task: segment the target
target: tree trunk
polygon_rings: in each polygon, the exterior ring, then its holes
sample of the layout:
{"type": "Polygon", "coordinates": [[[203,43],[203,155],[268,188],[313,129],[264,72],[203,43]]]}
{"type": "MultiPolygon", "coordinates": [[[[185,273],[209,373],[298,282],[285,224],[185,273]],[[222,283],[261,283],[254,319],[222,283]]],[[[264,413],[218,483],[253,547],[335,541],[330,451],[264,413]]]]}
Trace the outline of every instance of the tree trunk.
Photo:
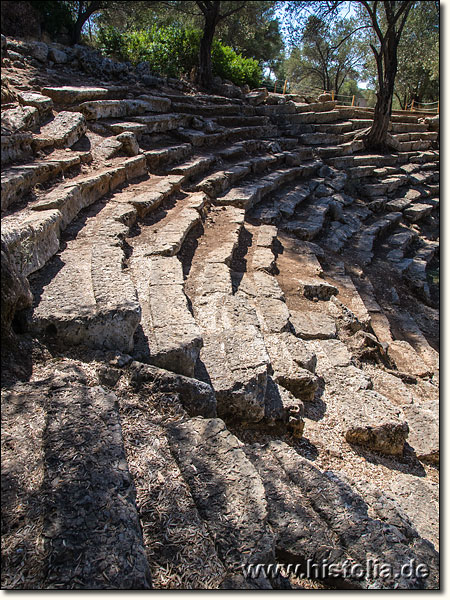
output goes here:
{"type": "Polygon", "coordinates": [[[216,24],[215,15],[207,15],[205,18],[205,25],[202,39],[200,44],[199,65],[199,84],[206,88],[210,88],[212,85],[212,57],[211,59],[212,46],[216,24]]]}
{"type": "Polygon", "coordinates": [[[78,18],[72,29],[71,36],[72,45],[78,44],[80,40],[81,36],[81,31],[85,21],[82,17],[78,17],[78,18]]]}
{"type": "Polygon", "coordinates": [[[379,56],[379,60],[382,61],[382,67],[383,77],[379,79],[379,90],[377,93],[377,100],[374,112],[374,118],[372,126],[368,134],[364,137],[364,141],[366,148],[382,151],[388,150],[387,136],[390,119],[391,114],[395,80],[397,69],[397,47],[398,43],[396,39],[395,32],[392,32],[387,41],[386,47],[382,56],[379,56]]]}

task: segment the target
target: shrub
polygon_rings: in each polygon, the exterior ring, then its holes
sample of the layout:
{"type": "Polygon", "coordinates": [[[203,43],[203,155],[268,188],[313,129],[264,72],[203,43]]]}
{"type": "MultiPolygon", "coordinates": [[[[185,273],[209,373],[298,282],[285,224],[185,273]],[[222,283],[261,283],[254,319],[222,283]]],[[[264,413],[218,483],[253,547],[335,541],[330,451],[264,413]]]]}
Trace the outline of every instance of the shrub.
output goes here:
{"type": "Polygon", "coordinates": [[[213,70],[214,75],[217,75],[224,79],[229,80],[235,84],[240,86],[247,84],[252,88],[257,87],[261,84],[262,70],[258,62],[254,59],[244,57],[240,54],[236,53],[231,47],[222,45],[220,42],[216,41],[213,44],[212,56],[213,70]]]}
{"type": "MultiPolygon", "coordinates": [[[[202,32],[197,29],[183,29],[173,26],[159,27],[155,25],[148,29],[123,32],[111,27],[103,27],[98,30],[96,43],[97,47],[105,54],[119,60],[128,61],[135,65],[144,61],[148,62],[152,71],[158,74],[173,77],[179,77],[190,72],[192,68],[198,65],[198,59],[200,43],[202,32]]],[[[260,83],[262,71],[257,61],[253,59],[245,58],[236,52],[230,47],[222,45],[219,41],[214,40],[212,54],[213,74],[231,81],[237,85],[242,85],[246,83],[251,87],[257,87],[260,83]]]]}

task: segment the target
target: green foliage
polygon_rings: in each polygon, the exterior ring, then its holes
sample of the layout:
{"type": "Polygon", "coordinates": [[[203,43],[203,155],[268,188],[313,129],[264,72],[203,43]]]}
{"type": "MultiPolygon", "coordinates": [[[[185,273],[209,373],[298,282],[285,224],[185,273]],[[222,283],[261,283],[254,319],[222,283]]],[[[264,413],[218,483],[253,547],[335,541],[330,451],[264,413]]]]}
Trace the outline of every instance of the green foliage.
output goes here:
{"type": "MultiPolygon", "coordinates": [[[[171,77],[179,77],[190,72],[198,63],[199,48],[202,32],[198,29],[169,26],[165,27],[154,25],[146,30],[130,30],[123,33],[114,27],[108,26],[100,27],[97,34],[96,45],[102,52],[119,60],[128,61],[135,65],[143,61],[148,62],[152,71],[159,74],[171,77]]],[[[212,56],[213,74],[229,80],[239,86],[247,83],[251,88],[259,85],[261,78],[261,68],[256,60],[243,57],[232,49],[215,40],[213,44],[212,56]]]]}
{"type": "Polygon", "coordinates": [[[261,68],[256,60],[251,58],[246,58],[234,51],[231,47],[223,45],[219,41],[215,40],[213,44],[212,53],[213,74],[227,80],[231,81],[237,85],[241,85],[248,84],[251,88],[260,86],[262,72],[261,68]]]}

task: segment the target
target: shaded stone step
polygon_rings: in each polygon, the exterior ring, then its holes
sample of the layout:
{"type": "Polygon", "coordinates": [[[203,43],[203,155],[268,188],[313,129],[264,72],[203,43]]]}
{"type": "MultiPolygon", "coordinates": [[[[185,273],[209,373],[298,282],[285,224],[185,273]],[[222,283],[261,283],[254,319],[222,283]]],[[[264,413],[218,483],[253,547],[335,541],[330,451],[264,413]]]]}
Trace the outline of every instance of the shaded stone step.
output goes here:
{"type": "Polygon", "coordinates": [[[245,562],[256,563],[272,561],[274,553],[274,539],[268,524],[268,509],[265,491],[258,473],[243,451],[242,443],[227,430],[221,419],[191,419],[182,423],[171,425],[168,430],[170,445],[182,473],[188,484],[200,515],[214,539],[219,556],[229,572],[242,574],[241,564],[245,562]]]}
{"type": "Polygon", "coordinates": [[[144,115],[141,117],[134,117],[127,121],[122,121],[106,120],[100,123],[103,130],[110,131],[115,134],[123,133],[128,131],[134,133],[138,139],[145,135],[150,133],[171,131],[189,125],[186,116],[175,114],[162,114],[160,115],[144,115]]]}
{"type": "Polygon", "coordinates": [[[193,151],[191,144],[181,144],[165,148],[144,151],[144,155],[146,156],[147,164],[150,171],[157,169],[165,169],[168,164],[181,160],[191,155],[193,151]]]}
{"type": "MultiPolygon", "coordinates": [[[[315,122],[312,126],[314,132],[321,133],[330,133],[334,134],[347,133],[353,130],[353,125],[351,121],[346,121],[338,123],[334,123],[316,124],[319,122],[315,122]]],[[[326,113],[320,113],[323,114],[328,114],[326,113]]]]}
{"type": "Polygon", "coordinates": [[[174,174],[183,175],[183,182],[187,181],[192,178],[197,177],[206,172],[216,161],[215,157],[211,154],[206,156],[194,156],[184,163],[183,163],[172,168],[169,173],[174,174]]]}
{"type": "Polygon", "coordinates": [[[39,159],[31,163],[18,166],[13,166],[3,170],[1,174],[1,207],[3,211],[19,200],[29,192],[35,185],[43,183],[55,177],[66,170],[83,162],[91,157],[83,153],[56,151],[45,159],[39,159]]]}
{"type": "Polygon", "coordinates": [[[222,116],[214,117],[214,121],[218,124],[225,127],[233,127],[261,125],[265,125],[269,124],[269,119],[265,116],[256,116],[234,115],[232,116],[222,116]]]}
{"type": "Polygon", "coordinates": [[[169,110],[171,103],[169,99],[157,96],[151,97],[147,95],[145,100],[134,99],[132,100],[95,100],[84,102],[79,105],[79,109],[83,113],[87,120],[96,120],[106,118],[113,118],[140,115],[149,112],[165,112],[169,110]]]}
{"type": "Polygon", "coordinates": [[[45,587],[51,589],[148,589],[152,587],[150,573],[145,553],[135,498],[135,490],[124,450],[116,396],[98,386],[89,387],[87,374],[77,365],[69,363],[56,371],[51,383],[46,406],[48,418],[44,439],[48,494],[44,500],[47,504],[44,532],[49,560],[45,587]]]}
{"type": "Polygon", "coordinates": [[[395,122],[391,124],[391,132],[394,133],[417,132],[424,132],[428,130],[428,125],[423,123],[411,123],[399,122],[395,122]]]}
{"type": "Polygon", "coordinates": [[[53,107],[53,103],[52,99],[47,96],[34,92],[22,92],[18,94],[18,99],[21,105],[26,106],[31,106],[37,108],[41,119],[51,115],[53,107]]]}
{"type": "Polygon", "coordinates": [[[141,326],[142,330],[141,335],[137,338],[134,356],[142,362],[149,362],[157,366],[189,377],[193,377],[195,364],[203,343],[202,334],[189,308],[188,301],[184,291],[184,282],[182,265],[176,256],[145,256],[145,244],[138,248],[134,239],[134,251],[130,264],[130,273],[136,287],[142,312],[141,326]]]}
{"type": "Polygon", "coordinates": [[[39,134],[34,134],[32,145],[35,150],[50,146],[57,148],[71,147],[75,143],[84,135],[87,129],[86,121],[83,114],[74,112],[60,111],[50,123],[40,128],[39,134]]]}
{"type": "Polygon", "coordinates": [[[299,140],[302,144],[315,145],[319,145],[323,144],[330,145],[337,145],[347,140],[345,139],[342,134],[318,133],[308,133],[299,135],[299,140]]]}
{"type": "Polygon", "coordinates": [[[38,110],[36,107],[19,105],[13,108],[10,108],[2,111],[1,116],[1,125],[2,129],[10,132],[11,133],[16,133],[27,130],[35,131],[38,127],[40,122],[40,115],[38,110]]]}
{"type": "Polygon", "coordinates": [[[387,231],[393,226],[400,222],[403,213],[398,212],[394,212],[376,221],[371,225],[365,228],[360,235],[358,235],[353,246],[354,250],[358,253],[359,260],[365,265],[369,264],[372,260],[373,256],[373,247],[376,239],[387,231]]]}
{"type": "Polygon", "coordinates": [[[122,215],[129,212],[130,206],[112,203],[105,206],[98,212],[89,215],[83,228],[67,241],[65,248],[33,279],[34,307],[28,324],[31,330],[48,336],[56,341],[71,345],[83,344],[91,347],[116,349],[128,352],[133,348],[133,335],[140,321],[141,311],[134,286],[122,267],[124,256],[120,241],[128,231],[128,227],[120,222],[122,215]],[[79,290],[79,294],[74,295],[72,290],[79,290]]]}
{"type": "Polygon", "coordinates": [[[373,573],[363,572],[361,578],[354,577],[350,571],[334,573],[326,567],[333,563],[343,566],[346,560],[366,566],[367,556],[372,556],[377,563],[389,563],[399,574],[401,566],[410,560],[427,562],[432,573],[431,578],[415,579],[406,577],[378,579],[376,586],[391,589],[397,582],[401,588],[415,589],[427,587],[432,589],[437,586],[438,556],[433,547],[420,537],[396,506],[378,491],[377,500],[368,505],[339,473],[322,472],[283,442],[271,442],[263,446],[257,444],[245,446],[245,452],[261,476],[268,501],[268,520],[274,531],[277,557],[285,562],[306,566],[308,559],[318,566],[316,576],[336,586],[369,589],[374,587],[373,573]]]}
{"type": "Polygon", "coordinates": [[[360,155],[348,156],[328,159],[327,162],[338,168],[346,168],[361,166],[367,166],[372,165],[376,168],[381,166],[392,165],[396,164],[397,157],[394,155],[379,155],[364,154],[360,155]]]}
{"type": "MultiPolygon", "coordinates": [[[[142,383],[136,396],[122,395],[120,402],[123,434],[130,470],[136,489],[145,546],[152,571],[152,581],[155,589],[218,589],[226,576],[226,569],[219,557],[214,542],[213,532],[209,531],[206,523],[200,515],[188,485],[171,451],[168,434],[164,425],[154,423],[154,413],[149,411],[148,396],[152,389],[152,383],[142,383]]],[[[173,399],[174,394],[167,391],[166,396],[172,408],[177,401],[173,399]]]]}
{"type": "Polygon", "coordinates": [[[31,132],[16,133],[14,134],[5,129],[2,129],[1,138],[1,166],[6,165],[13,162],[24,161],[30,158],[32,153],[31,143],[32,141],[32,136],[31,132]]]}
{"type": "Polygon", "coordinates": [[[409,188],[399,195],[397,195],[394,199],[387,202],[385,206],[388,211],[402,211],[409,207],[413,201],[414,203],[421,198],[421,192],[418,190],[413,188],[409,188]]]}
{"type": "Polygon", "coordinates": [[[208,117],[229,116],[242,115],[242,109],[239,105],[218,103],[212,104],[195,104],[187,102],[183,101],[183,102],[172,101],[172,109],[178,112],[183,113],[194,114],[208,117]]]}
{"type": "Polygon", "coordinates": [[[182,404],[186,411],[190,416],[216,417],[216,399],[213,389],[207,384],[198,380],[171,372],[154,366],[133,361],[129,367],[131,377],[130,381],[137,390],[147,393],[177,394],[180,399],[182,404]]]}
{"type": "Polygon", "coordinates": [[[259,182],[250,184],[232,189],[226,194],[215,199],[216,204],[230,205],[241,207],[248,211],[265,196],[280,186],[299,177],[307,177],[317,172],[321,165],[321,161],[308,161],[302,166],[285,169],[279,169],[266,176],[261,178],[259,182]]]}
{"type": "Polygon", "coordinates": [[[327,216],[332,209],[332,203],[327,199],[320,199],[312,201],[300,214],[294,214],[292,219],[282,224],[283,228],[287,231],[294,233],[300,239],[309,241],[317,237],[324,227],[327,216]]]}
{"type": "Polygon", "coordinates": [[[172,256],[177,254],[190,230],[196,225],[201,222],[201,217],[208,199],[206,195],[202,193],[197,193],[189,196],[178,203],[175,209],[170,210],[166,217],[159,223],[154,235],[147,236],[147,241],[149,245],[147,251],[147,255],[161,255],[172,256]]]}
{"type": "Polygon", "coordinates": [[[141,188],[138,194],[134,195],[129,201],[136,209],[140,217],[144,217],[158,208],[164,199],[176,192],[179,191],[184,177],[180,175],[171,175],[169,176],[152,176],[146,188],[141,188]]]}
{"type": "Polygon", "coordinates": [[[60,233],[76,216],[81,210],[94,202],[126,181],[142,175],[146,170],[145,159],[141,157],[136,157],[125,160],[122,166],[107,169],[100,173],[89,177],[80,176],[68,184],[63,184],[54,189],[41,201],[32,205],[33,210],[25,209],[2,219],[2,239],[9,249],[13,261],[18,271],[26,276],[39,269],[58,251],[60,233]]]}
{"type": "Polygon", "coordinates": [[[417,477],[411,474],[399,472],[389,483],[388,489],[386,489],[385,494],[393,499],[398,506],[402,509],[418,532],[420,536],[432,543],[439,552],[439,538],[438,534],[439,512],[439,485],[435,482],[427,478],[417,477]]]}

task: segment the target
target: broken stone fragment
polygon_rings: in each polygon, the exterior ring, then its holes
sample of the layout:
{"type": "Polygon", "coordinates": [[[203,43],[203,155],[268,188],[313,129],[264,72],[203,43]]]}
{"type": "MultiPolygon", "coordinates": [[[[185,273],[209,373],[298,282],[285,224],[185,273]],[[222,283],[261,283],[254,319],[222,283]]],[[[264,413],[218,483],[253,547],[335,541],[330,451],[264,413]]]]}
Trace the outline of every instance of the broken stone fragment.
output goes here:
{"type": "Polygon", "coordinates": [[[371,390],[364,390],[348,399],[348,404],[351,408],[343,413],[344,433],[346,440],[350,443],[364,446],[374,451],[389,455],[402,455],[409,429],[401,409],[390,403],[388,399],[378,393],[371,390]]]}
{"type": "Polygon", "coordinates": [[[299,281],[299,287],[300,293],[304,295],[307,298],[312,300],[316,298],[320,300],[324,300],[326,301],[330,300],[332,296],[337,295],[339,292],[337,288],[323,280],[319,279],[314,279],[316,280],[299,281]]]}

